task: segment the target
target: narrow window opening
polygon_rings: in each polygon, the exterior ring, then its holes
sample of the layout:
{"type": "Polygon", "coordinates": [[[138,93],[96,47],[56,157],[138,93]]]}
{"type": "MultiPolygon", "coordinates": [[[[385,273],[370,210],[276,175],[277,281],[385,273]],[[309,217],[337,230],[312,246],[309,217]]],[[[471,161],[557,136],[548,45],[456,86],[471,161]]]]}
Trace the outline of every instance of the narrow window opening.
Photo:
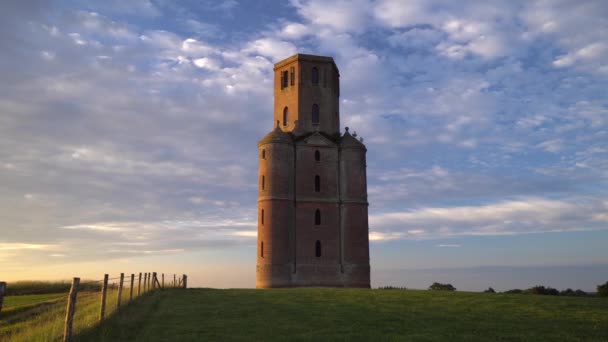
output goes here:
{"type": "Polygon", "coordinates": [[[315,212],[315,225],[320,225],[321,223],[321,214],[319,209],[318,208],[315,212]]]}
{"type": "Polygon", "coordinates": [[[312,121],[313,125],[319,124],[320,115],[319,112],[319,107],[317,104],[313,104],[312,109],[312,121]]]}
{"type": "Polygon", "coordinates": [[[319,162],[320,160],[320,151],[316,150],[315,153],[315,161],[319,162]]]}
{"type": "Polygon", "coordinates": [[[281,72],[281,89],[288,87],[289,78],[288,71],[285,71],[281,72]]]}
{"type": "Polygon", "coordinates": [[[262,159],[266,159],[266,153],[264,148],[262,151],[262,159]]]}
{"type": "Polygon", "coordinates": [[[295,85],[295,67],[291,67],[290,70],[290,85],[293,86],[295,85]]]}
{"type": "Polygon", "coordinates": [[[261,209],[260,218],[261,224],[264,225],[264,209],[261,209]]]}
{"type": "Polygon", "coordinates": [[[289,107],[285,107],[283,111],[283,126],[288,126],[289,117],[288,108],[289,107]]]}
{"type": "Polygon", "coordinates": [[[318,85],[319,83],[319,72],[317,68],[315,67],[312,68],[311,80],[313,85],[318,85]]]}
{"type": "Polygon", "coordinates": [[[265,176],[263,175],[262,174],[261,185],[262,190],[265,190],[265,176]]]}
{"type": "Polygon", "coordinates": [[[264,255],[264,243],[262,240],[260,248],[260,255],[263,259],[264,255]]]}
{"type": "Polygon", "coordinates": [[[321,257],[322,251],[321,247],[321,243],[318,239],[315,244],[315,256],[317,257],[321,257]]]}
{"type": "Polygon", "coordinates": [[[315,192],[320,192],[320,176],[316,175],[315,178],[314,182],[315,192]]]}

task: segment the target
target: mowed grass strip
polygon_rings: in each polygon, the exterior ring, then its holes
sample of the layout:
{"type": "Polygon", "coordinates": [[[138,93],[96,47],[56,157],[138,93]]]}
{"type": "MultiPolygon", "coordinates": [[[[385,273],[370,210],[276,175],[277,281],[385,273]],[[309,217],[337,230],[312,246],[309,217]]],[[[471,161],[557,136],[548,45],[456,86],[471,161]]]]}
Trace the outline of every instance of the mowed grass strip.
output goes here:
{"type": "Polygon", "coordinates": [[[67,293],[54,293],[50,294],[25,295],[19,296],[8,296],[4,298],[4,304],[3,302],[2,312],[8,312],[14,310],[36,305],[43,303],[53,302],[58,300],[67,296],[67,293]]]}
{"type": "Polygon", "coordinates": [[[172,289],[155,292],[131,305],[100,325],[78,336],[78,341],[191,341],[214,340],[220,341],[319,340],[404,340],[427,341],[608,341],[608,299],[431,291],[400,290],[322,289],[307,289],[246,290],[172,289]]]}

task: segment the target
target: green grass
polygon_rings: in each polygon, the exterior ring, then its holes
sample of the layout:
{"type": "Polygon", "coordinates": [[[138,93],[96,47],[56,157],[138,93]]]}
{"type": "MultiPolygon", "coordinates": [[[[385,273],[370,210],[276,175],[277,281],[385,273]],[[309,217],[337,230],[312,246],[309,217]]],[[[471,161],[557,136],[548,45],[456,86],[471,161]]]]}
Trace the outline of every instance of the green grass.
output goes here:
{"type": "MultiPolygon", "coordinates": [[[[69,292],[71,285],[71,281],[18,281],[16,282],[8,282],[7,287],[6,296],[13,296],[37,294],[49,294],[54,293],[69,292]]],[[[80,288],[83,291],[99,291],[101,288],[101,283],[92,283],[86,280],[82,280],[80,288]]]]}
{"type": "Polygon", "coordinates": [[[60,298],[67,296],[67,294],[63,293],[54,293],[50,294],[25,295],[21,296],[9,296],[5,297],[3,305],[2,312],[8,312],[14,310],[21,309],[32,306],[38,305],[42,303],[57,301],[60,298]]]}
{"type": "MultiPolygon", "coordinates": [[[[4,304],[0,317],[0,341],[4,342],[21,341],[58,341],[63,335],[64,324],[67,302],[67,293],[57,293],[55,294],[12,296],[5,297],[4,304]]],[[[73,329],[76,333],[85,331],[97,325],[99,321],[100,301],[100,292],[83,291],[78,293],[73,329]]],[[[109,289],[107,293],[106,317],[110,317],[116,310],[118,294],[117,289],[109,289]]],[[[123,289],[122,302],[127,304],[129,296],[129,288],[123,289]]]]}
{"type": "Polygon", "coordinates": [[[608,341],[608,299],[434,291],[396,290],[327,289],[227,290],[197,289],[183,290],[173,289],[153,293],[137,301],[100,325],[78,336],[78,341],[257,341],[280,340],[315,341],[322,340],[359,341],[382,340],[434,341],[608,341]]]}

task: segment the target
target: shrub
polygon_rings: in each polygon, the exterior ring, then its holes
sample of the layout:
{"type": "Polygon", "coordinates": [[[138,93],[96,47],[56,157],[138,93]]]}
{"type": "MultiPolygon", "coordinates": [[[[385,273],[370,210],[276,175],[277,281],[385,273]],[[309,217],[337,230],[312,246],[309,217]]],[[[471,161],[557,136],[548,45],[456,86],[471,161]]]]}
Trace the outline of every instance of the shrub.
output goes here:
{"type": "Polygon", "coordinates": [[[597,296],[602,297],[608,297],[608,281],[605,283],[597,286],[597,296]]]}
{"type": "Polygon", "coordinates": [[[520,289],[510,289],[512,290],[508,290],[503,293],[512,294],[521,294],[524,292],[520,289]]]}
{"type": "Polygon", "coordinates": [[[579,289],[575,290],[569,288],[560,292],[560,296],[564,296],[583,297],[588,296],[588,293],[579,289]]]}
{"type": "Polygon", "coordinates": [[[488,288],[488,289],[483,292],[485,293],[496,293],[496,291],[491,287],[488,288]]]}
{"type": "Polygon", "coordinates": [[[563,290],[560,292],[560,296],[574,296],[575,292],[575,291],[570,288],[569,288],[565,290],[563,290]]]}
{"type": "Polygon", "coordinates": [[[547,295],[552,295],[557,296],[559,295],[559,291],[555,289],[550,287],[539,286],[535,286],[533,287],[528,289],[523,292],[528,294],[547,295]]]}
{"type": "Polygon", "coordinates": [[[377,289],[386,290],[406,290],[408,289],[404,286],[405,287],[386,286],[382,286],[384,287],[380,287],[377,289]]]}
{"type": "Polygon", "coordinates": [[[429,288],[429,290],[434,290],[451,291],[455,291],[456,289],[455,287],[450,284],[443,284],[436,282],[434,282],[429,288]]]}

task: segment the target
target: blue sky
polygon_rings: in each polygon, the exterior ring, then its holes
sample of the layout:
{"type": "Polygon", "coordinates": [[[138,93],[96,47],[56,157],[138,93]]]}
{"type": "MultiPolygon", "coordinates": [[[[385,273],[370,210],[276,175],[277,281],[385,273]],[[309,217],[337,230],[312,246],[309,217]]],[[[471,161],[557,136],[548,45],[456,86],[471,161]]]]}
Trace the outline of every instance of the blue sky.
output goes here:
{"type": "Polygon", "coordinates": [[[604,280],[608,264],[608,98],[608,5],[602,1],[398,1],[394,0],[322,1],[15,1],[0,3],[0,218],[0,276],[8,280],[96,275],[105,272],[136,272],[147,269],[169,273],[188,273],[195,286],[254,287],[257,177],[257,141],[272,128],[272,64],[297,52],[333,56],[341,72],[341,122],[363,137],[368,148],[368,183],[373,287],[391,284],[424,289],[431,278],[453,282],[458,289],[530,287],[538,284],[591,290],[604,280]]]}

